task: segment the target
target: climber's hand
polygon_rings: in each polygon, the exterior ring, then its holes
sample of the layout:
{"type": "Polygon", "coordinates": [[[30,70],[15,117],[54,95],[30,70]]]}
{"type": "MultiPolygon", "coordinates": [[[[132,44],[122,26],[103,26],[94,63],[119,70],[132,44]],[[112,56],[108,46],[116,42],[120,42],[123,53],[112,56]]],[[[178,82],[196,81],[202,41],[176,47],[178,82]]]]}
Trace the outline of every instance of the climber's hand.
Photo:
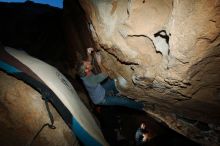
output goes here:
{"type": "Polygon", "coordinates": [[[94,51],[94,48],[87,48],[87,53],[90,54],[94,51]]]}

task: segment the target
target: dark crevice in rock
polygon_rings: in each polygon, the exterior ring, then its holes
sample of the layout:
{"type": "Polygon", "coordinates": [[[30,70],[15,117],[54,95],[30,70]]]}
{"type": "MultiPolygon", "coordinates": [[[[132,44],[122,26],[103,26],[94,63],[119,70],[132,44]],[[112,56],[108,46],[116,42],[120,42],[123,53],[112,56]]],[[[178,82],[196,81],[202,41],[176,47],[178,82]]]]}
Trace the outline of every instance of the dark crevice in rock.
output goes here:
{"type": "Polygon", "coordinates": [[[150,39],[147,35],[141,34],[134,34],[136,35],[132,34],[134,35],[128,35],[128,37],[146,37],[150,39]]]}
{"type": "Polygon", "coordinates": [[[180,59],[176,57],[175,58],[176,60],[183,64],[188,64],[190,62],[182,59],[180,59]]]}
{"type": "Polygon", "coordinates": [[[216,23],[216,20],[208,20],[215,23],[216,23]]]}
{"type": "Polygon", "coordinates": [[[161,30],[154,34],[154,37],[158,37],[159,36],[165,39],[168,45],[169,43],[169,36],[171,36],[170,32],[169,35],[167,34],[166,30],[161,30]]]}
{"type": "Polygon", "coordinates": [[[197,121],[198,120],[190,119],[180,115],[176,115],[177,119],[180,119],[186,122],[191,124],[195,124],[197,121]]]}
{"type": "Polygon", "coordinates": [[[195,126],[201,130],[202,131],[209,131],[210,129],[210,128],[207,123],[201,122],[202,121],[197,121],[195,124],[195,126]]]}
{"type": "Polygon", "coordinates": [[[110,48],[106,49],[103,45],[100,45],[103,49],[105,51],[116,59],[116,60],[122,64],[127,65],[140,65],[137,63],[126,60],[123,60],[120,58],[115,54],[107,50],[110,48]]]}
{"type": "MultiPolygon", "coordinates": [[[[200,37],[196,39],[198,40],[207,40],[210,44],[216,41],[218,37],[219,39],[220,35],[219,33],[217,36],[216,34],[216,37],[212,39],[207,37],[200,37]]],[[[214,22],[213,20],[212,22],[214,22]]],[[[211,20],[210,19],[210,21],[211,21],[211,20]]]]}

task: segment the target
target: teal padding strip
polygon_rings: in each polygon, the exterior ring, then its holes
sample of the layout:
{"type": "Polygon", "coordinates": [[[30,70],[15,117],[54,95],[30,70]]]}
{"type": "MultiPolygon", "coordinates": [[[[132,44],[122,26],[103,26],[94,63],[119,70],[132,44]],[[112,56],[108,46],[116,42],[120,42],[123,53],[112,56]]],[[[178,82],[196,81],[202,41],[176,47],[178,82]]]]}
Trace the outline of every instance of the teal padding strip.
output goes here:
{"type": "Polygon", "coordinates": [[[74,132],[80,141],[86,146],[102,146],[102,144],[101,144],[95,139],[90,135],[89,135],[87,131],[81,127],[80,123],[74,118],[72,118],[72,127],[74,131],[74,132]]]}
{"type": "Polygon", "coordinates": [[[13,66],[11,66],[11,65],[4,62],[5,61],[0,60],[0,68],[1,68],[7,72],[10,73],[17,73],[21,72],[21,71],[13,66]]]}

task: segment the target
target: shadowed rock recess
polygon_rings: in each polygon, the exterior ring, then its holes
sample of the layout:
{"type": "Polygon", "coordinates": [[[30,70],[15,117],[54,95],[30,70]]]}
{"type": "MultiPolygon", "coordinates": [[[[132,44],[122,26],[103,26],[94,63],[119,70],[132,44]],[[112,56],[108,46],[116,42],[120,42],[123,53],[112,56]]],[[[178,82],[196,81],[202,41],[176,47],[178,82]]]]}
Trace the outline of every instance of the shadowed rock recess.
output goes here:
{"type": "MultiPolygon", "coordinates": [[[[102,63],[108,73],[113,77],[118,77],[118,88],[127,95],[136,99],[145,101],[145,108],[146,112],[159,121],[165,123],[171,128],[195,141],[205,145],[220,145],[220,59],[220,0],[186,0],[182,1],[178,0],[85,0],[79,0],[81,5],[85,12],[87,17],[88,26],[91,31],[96,46],[100,51],[103,58],[102,63]]],[[[66,2],[73,0],[65,0],[66,2]]]]}

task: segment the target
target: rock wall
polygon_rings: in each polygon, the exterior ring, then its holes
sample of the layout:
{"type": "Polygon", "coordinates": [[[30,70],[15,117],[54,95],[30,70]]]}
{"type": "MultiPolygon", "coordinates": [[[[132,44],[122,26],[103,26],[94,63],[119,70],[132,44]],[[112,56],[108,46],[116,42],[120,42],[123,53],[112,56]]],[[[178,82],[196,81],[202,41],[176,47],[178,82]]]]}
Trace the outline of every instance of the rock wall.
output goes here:
{"type": "Polygon", "coordinates": [[[50,123],[50,121],[46,107],[41,95],[38,92],[28,85],[21,81],[0,71],[0,118],[0,130],[1,128],[0,137],[0,145],[15,146],[13,145],[20,146],[28,145],[32,142],[32,146],[46,146],[50,145],[57,146],[77,146],[79,145],[74,134],[71,131],[57,112],[53,106],[49,103],[49,107],[54,118],[54,125],[57,129],[51,129],[46,126],[40,133],[33,142],[31,141],[44,124],[50,123]]]}
{"type": "Polygon", "coordinates": [[[123,93],[136,99],[145,101],[146,111],[160,121],[164,122],[171,128],[199,143],[216,145],[220,145],[220,117],[219,113],[220,109],[220,37],[220,0],[186,0],[182,1],[178,0],[89,0],[79,0],[87,16],[88,26],[91,31],[97,47],[101,51],[103,65],[108,73],[113,77],[117,77],[119,82],[118,87],[123,93]]]}

